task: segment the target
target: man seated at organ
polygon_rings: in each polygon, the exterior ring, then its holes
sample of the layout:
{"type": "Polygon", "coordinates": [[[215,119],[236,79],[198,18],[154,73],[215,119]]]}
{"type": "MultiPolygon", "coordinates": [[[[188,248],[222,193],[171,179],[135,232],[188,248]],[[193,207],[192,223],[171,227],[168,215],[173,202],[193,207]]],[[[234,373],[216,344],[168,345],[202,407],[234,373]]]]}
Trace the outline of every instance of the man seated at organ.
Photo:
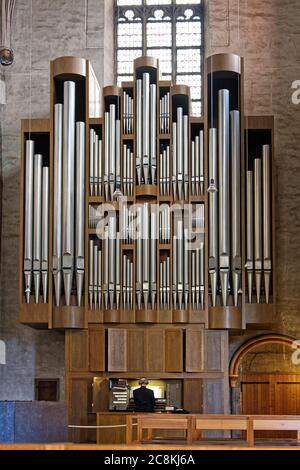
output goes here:
{"type": "Polygon", "coordinates": [[[154,410],[155,403],[155,399],[153,390],[146,388],[149,383],[149,382],[147,378],[140,378],[139,383],[140,387],[134,390],[133,392],[135,407],[135,411],[142,412],[153,412],[154,410]]]}

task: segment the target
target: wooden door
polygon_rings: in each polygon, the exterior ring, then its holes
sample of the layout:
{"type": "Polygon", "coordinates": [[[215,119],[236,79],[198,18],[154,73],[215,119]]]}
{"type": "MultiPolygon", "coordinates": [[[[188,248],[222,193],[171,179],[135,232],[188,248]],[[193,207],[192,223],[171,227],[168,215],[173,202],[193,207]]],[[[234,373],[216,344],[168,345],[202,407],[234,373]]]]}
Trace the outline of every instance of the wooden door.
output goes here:
{"type": "MultiPolygon", "coordinates": [[[[242,376],[241,381],[241,413],[246,414],[294,415],[300,415],[300,374],[247,374],[242,376]]],[[[281,432],[273,431],[265,431],[255,433],[257,438],[280,438],[284,439],[291,438],[296,439],[297,433],[293,431],[289,432],[285,431],[281,432]]]]}

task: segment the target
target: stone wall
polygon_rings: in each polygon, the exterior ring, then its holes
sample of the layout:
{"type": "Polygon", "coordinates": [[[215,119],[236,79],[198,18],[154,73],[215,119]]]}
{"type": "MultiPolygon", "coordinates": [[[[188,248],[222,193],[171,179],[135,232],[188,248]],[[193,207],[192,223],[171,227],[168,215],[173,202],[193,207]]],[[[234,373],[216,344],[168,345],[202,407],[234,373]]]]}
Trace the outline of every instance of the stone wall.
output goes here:
{"type": "Polygon", "coordinates": [[[18,324],[19,307],[18,300],[18,266],[20,157],[19,152],[20,122],[21,118],[47,117],[49,113],[49,61],[61,55],[74,55],[90,59],[101,86],[113,83],[113,43],[112,0],[17,0],[14,20],[12,44],[15,52],[15,62],[12,67],[2,72],[6,87],[6,105],[0,105],[2,142],[1,148],[2,166],[2,225],[0,303],[0,339],[5,340],[7,349],[7,365],[0,365],[0,400],[30,400],[34,398],[34,378],[60,378],[61,385],[60,398],[64,399],[64,335],[58,332],[36,331],[28,327],[18,324]]]}

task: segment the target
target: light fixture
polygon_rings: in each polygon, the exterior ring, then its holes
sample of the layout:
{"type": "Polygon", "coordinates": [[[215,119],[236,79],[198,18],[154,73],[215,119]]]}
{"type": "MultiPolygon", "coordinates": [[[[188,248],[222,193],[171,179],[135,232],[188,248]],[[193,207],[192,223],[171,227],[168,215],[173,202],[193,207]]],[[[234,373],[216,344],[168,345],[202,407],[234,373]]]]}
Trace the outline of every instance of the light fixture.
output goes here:
{"type": "Polygon", "coordinates": [[[11,27],[14,9],[16,0],[2,0],[1,11],[1,35],[0,58],[0,64],[5,67],[13,64],[14,58],[14,54],[11,45],[11,27]]]}

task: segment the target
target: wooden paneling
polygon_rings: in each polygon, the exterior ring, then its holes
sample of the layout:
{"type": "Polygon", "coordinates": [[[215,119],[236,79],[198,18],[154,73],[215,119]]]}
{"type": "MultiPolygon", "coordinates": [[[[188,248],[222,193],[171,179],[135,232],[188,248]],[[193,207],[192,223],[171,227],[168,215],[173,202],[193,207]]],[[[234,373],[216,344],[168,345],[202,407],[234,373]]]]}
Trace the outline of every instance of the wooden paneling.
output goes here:
{"type": "Polygon", "coordinates": [[[127,371],[127,330],[114,328],[109,328],[108,331],[108,371],[114,372],[115,371],[127,371]]]}
{"type": "Polygon", "coordinates": [[[88,361],[88,330],[82,330],[78,331],[71,331],[67,332],[67,336],[69,356],[69,371],[79,372],[88,371],[89,366],[88,361]]]}
{"type": "Polygon", "coordinates": [[[204,347],[204,335],[203,330],[195,330],[187,329],[186,331],[185,364],[185,368],[186,372],[199,372],[203,371],[204,367],[204,357],[203,353],[204,347]]]}
{"type": "Polygon", "coordinates": [[[183,382],[183,408],[188,411],[193,412],[202,412],[203,404],[203,383],[201,379],[185,379],[183,382]]]}
{"type": "Polygon", "coordinates": [[[144,369],[145,360],[144,339],[144,330],[140,329],[133,329],[127,331],[127,355],[128,371],[143,371],[144,369]]]}
{"type": "Polygon", "coordinates": [[[164,362],[164,330],[160,329],[146,329],[145,354],[145,370],[150,371],[157,372],[164,371],[165,367],[164,362]]]}
{"type": "Polygon", "coordinates": [[[91,328],[89,331],[89,367],[90,371],[105,371],[105,332],[104,328],[99,329],[95,329],[91,328]]]}
{"type": "Polygon", "coordinates": [[[166,329],[165,332],[165,371],[170,372],[182,372],[183,368],[183,333],[182,329],[166,329]]]}
{"type": "Polygon", "coordinates": [[[205,369],[208,371],[223,371],[228,359],[227,355],[228,355],[227,349],[228,341],[228,333],[223,331],[206,330],[205,333],[205,369]]]}
{"type": "MultiPolygon", "coordinates": [[[[87,425],[87,413],[91,411],[92,403],[92,384],[91,380],[85,379],[73,379],[70,381],[69,398],[69,424],[74,425],[87,425]]],[[[70,437],[73,442],[88,442],[88,430],[84,429],[75,429],[70,430],[70,437]]]]}

